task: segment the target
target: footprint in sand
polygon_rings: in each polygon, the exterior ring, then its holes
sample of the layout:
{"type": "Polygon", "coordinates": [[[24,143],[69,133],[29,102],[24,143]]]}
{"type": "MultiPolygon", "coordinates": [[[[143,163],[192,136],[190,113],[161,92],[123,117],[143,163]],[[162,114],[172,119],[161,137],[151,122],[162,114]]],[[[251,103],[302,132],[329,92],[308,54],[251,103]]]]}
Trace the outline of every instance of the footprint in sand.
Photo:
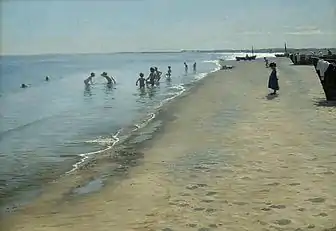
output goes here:
{"type": "Polygon", "coordinates": [[[206,212],[211,213],[215,212],[216,210],[217,209],[209,208],[205,210],[206,212]]]}
{"type": "Polygon", "coordinates": [[[291,183],[288,185],[293,186],[297,186],[301,184],[299,183],[291,183]]]}
{"type": "Polygon", "coordinates": [[[197,224],[190,223],[190,224],[185,225],[188,227],[194,228],[197,227],[197,224]]]}
{"type": "Polygon", "coordinates": [[[206,166],[202,165],[198,165],[200,166],[195,166],[194,169],[199,170],[209,170],[210,168],[206,166]]]}
{"type": "Polygon", "coordinates": [[[211,196],[217,194],[217,192],[210,192],[206,193],[206,196],[211,196]]]}
{"type": "Polygon", "coordinates": [[[326,199],[321,197],[318,197],[309,199],[307,200],[313,203],[322,203],[326,201],[326,199]]]}
{"type": "Polygon", "coordinates": [[[330,171],[323,172],[322,174],[327,175],[331,175],[336,174],[334,172],[330,170],[330,171]]]}
{"type": "Polygon", "coordinates": [[[335,226],[331,228],[327,228],[322,231],[336,231],[336,226],[335,226]]]}
{"type": "Polygon", "coordinates": [[[209,203],[211,203],[215,201],[210,199],[204,199],[206,200],[202,200],[202,202],[209,203]]]}
{"type": "Polygon", "coordinates": [[[232,202],[232,204],[238,205],[241,206],[249,204],[246,202],[241,202],[237,201],[238,202],[232,202]]]}
{"type": "Polygon", "coordinates": [[[192,195],[188,193],[182,193],[180,195],[182,196],[186,196],[187,197],[192,195]]]}
{"type": "Polygon", "coordinates": [[[277,186],[281,184],[277,182],[275,182],[266,184],[268,186],[277,186]]]}
{"type": "Polygon", "coordinates": [[[218,228],[218,225],[216,224],[210,224],[209,227],[212,228],[218,228]]]}
{"type": "Polygon", "coordinates": [[[206,209],[202,207],[197,207],[199,208],[194,208],[194,211],[202,211],[206,209]]]}
{"type": "Polygon", "coordinates": [[[185,202],[183,202],[178,204],[177,205],[177,206],[182,207],[189,207],[189,204],[185,202]]]}
{"type": "Polygon", "coordinates": [[[187,188],[185,189],[194,190],[198,188],[198,186],[196,185],[189,185],[185,187],[187,188]]]}
{"type": "Polygon", "coordinates": [[[274,223],[278,225],[285,226],[283,225],[287,225],[291,223],[291,220],[287,219],[278,219],[280,220],[276,220],[274,223]]]}
{"type": "Polygon", "coordinates": [[[271,205],[270,208],[281,209],[283,209],[287,207],[284,205],[271,205]]]}
{"type": "Polygon", "coordinates": [[[198,231],[212,231],[208,228],[199,228],[198,231]]]}
{"type": "Polygon", "coordinates": [[[207,187],[208,185],[203,183],[199,183],[198,185],[197,183],[197,186],[203,188],[203,187],[207,187]]]}
{"type": "Polygon", "coordinates": [[[327,217],[329,215],[327,213],[323,212],[321,213],[320,213],[316,215],[313,216],[327,217]]]}

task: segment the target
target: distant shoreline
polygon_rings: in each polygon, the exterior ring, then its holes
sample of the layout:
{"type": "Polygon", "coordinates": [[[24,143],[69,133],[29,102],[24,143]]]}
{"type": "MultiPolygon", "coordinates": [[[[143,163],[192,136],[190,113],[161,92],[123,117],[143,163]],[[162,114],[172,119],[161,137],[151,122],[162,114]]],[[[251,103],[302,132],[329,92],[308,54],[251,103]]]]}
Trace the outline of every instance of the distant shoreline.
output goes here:
{"type": "MultiPolygon", "coordinates": [[[[199,49],[201,50],[195,49],[186,50],[180,49],[182,50],[168,51],[138,51],[130,52],[132,51],[126,52],[128,51],[122,52],[114,52],[98,53],[92,52],[94,53],[56,53],[34,54],[0,54],[0,57],[6,57],[29,56],[42,56],[63,55],[103,55],[126,54],[160,54],[179,53],[183,53],[183,52],[187,53],[191,52],[204,53],[242,53],[251,52],[251,50],[249,49],[215,49],[211,50],[207,49],[199,49]]],[[[323,51],[330,50],[334,53],[336,53],[336,48],[326,48],[322,47],[324,48],[287,48],[288,53],[289,52],[293,52],[318,51],[323,51]]],[[[262,48],[260,49],[255,49],[254,52],[257,53],[279,53],[284,52],[284,48],[262,48]]]]}

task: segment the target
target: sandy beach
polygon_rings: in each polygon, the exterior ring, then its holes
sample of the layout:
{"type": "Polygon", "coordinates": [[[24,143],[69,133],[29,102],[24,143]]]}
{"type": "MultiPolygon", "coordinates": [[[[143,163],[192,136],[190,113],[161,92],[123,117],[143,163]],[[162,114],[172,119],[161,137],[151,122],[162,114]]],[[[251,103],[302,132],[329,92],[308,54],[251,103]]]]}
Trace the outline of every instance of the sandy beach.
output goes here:
{"type": "Polygon", "coordinates": [[[97,158],[92,164],[81,170],[46,186],[42,195],[30,205],[0,221],[3,231],[25,230],[32,231],[71,231],[75,230],[86,231],[112,231],[197,231],[228,230],[232,231],[253,230],[289,230],[336,231],[336,106],[325,104],[322,88],[312,66],[293,66],[288,58],[275,59],[278,66],[280,90],[278,97],[268,98],[267,82],[270,71],[261,60],[249,62],[234,62],[235,68],[231,70],[224,70],[213,73],[185,94],[162,108],[158,116],[149,127],[138,132],[145,135],[147,129],[156,129],[155,135],[146,141],[134,146],[128,153],[132,153],[132,158],[116,160],[114,150],[97,158]],[[103,172],[113,175],[100,190],[81,196],[68,195],[70,191],[79,184],[99,176],[103,172]],[[116,171],[126,160],[127,165],[119,176],[116,171]]]}

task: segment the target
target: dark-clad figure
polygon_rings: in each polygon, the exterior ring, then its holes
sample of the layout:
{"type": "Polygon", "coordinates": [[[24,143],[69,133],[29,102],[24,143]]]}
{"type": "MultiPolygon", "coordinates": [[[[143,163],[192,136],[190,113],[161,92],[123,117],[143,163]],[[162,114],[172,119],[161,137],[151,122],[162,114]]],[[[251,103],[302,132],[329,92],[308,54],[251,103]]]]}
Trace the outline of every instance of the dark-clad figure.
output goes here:
{"type": "Polygon", "coordinates": [[[264,56],[265,66],[267,69],[269,66],[269,62],[267,58],[265,57],[264,56]]]}
{"type": "Polygon", "coordinates": [[[186,62],[184,62],[185,69],[185,73],[189,72],[188,71],[188,66],[186,62]]]}
{"type": "Polygon", "coordinates": [[[277,90],[279,90],[279,86],[278,81],[276,67],[276,63],[273,62],[269,64],[269,66],[272,70],[271,75],[270,73],[268,84],[268,88],[272,89],[273,91],[273,92],[269,94],[271,95],[275,95],[277,90]]]}

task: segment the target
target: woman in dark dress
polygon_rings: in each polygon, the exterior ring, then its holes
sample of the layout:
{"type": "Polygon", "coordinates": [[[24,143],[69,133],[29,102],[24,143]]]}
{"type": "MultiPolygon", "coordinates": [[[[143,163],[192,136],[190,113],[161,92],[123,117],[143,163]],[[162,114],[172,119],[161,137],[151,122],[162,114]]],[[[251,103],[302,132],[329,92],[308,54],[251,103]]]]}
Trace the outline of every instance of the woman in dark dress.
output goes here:
{"type": "Polygon", "coordinates": [[[269,64],[269,66],[272,70],[272,71],[269,77],[268,88],[272,89],[273,91],[273,92],[269,94],[271,95],[275,95],[277,90],[279,90],[279,86],[278,81],[276,67],[276,63],[273,62],[269,64]]]}

